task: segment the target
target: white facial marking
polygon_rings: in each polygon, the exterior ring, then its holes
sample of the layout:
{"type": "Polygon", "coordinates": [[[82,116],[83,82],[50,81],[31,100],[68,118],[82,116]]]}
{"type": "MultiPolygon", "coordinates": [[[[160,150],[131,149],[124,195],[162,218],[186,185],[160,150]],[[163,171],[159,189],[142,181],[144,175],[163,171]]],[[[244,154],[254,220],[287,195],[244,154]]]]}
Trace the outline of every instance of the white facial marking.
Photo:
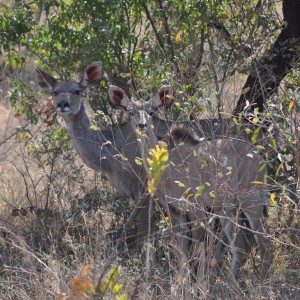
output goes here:
{"type": "Polygon", "coordinates": [[[140,111],[139,114],[139,120],[138,124],[141,130],[146,130],[147,128],[147,123],[146,112],[144,111],[140,111]]]}

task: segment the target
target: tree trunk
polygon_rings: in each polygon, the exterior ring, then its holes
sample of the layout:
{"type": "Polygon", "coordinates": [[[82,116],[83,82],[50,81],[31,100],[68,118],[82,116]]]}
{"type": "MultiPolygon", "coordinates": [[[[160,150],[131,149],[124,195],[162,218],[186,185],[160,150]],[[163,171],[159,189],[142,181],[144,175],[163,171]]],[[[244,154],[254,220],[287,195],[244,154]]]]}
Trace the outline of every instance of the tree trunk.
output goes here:
{"type": "Polygon", "coordinates": [[[263,57],[258,60],[253,62],[253,68],[250,73],[243,88],[243,91],[233,112],[234,115],[243,112],[248,100],[249,104],[247,108],[247,112],[253,112],[255,108],[258,108],[259,112],[263,111],[267,99],[277,92],[278,87],[283,78],[289,73],[295,60],[299,58],[299,49],[297,53],[296,47],[299,47],[300,43],[300,0],[284,0],[283,5],[284,27],[273,46],[263,57]]]}

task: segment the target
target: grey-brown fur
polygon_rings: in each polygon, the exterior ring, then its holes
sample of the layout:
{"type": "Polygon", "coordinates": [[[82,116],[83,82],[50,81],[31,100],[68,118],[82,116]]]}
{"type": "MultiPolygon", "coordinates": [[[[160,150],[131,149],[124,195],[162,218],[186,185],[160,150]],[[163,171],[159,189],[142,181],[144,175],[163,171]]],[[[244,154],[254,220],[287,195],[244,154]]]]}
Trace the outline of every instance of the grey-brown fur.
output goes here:
{"type": "MultiPolygon", "coordinates": [[[[178,140],[186,139],[189,143],[175,142],[174,146],[169,151],[169,166],[163,174],[156,193],[159,202],[172,214],[171,218],[175,225],[182,225],[183,231],[187,229],[186,222],[186,215],[192,222],[193,236],[196,247],[199,236],[199,221],[205,222],[207,217],[206,213],[208,208],[213,213],[212,218],[220,218],[223,230],[229,241],[229,247],[232,253],[232,273],[236,278],[250,251],[250,245],[244,231],[239,228],[245,223],[241,218],[241,210],[246,218],[250,225],[260,252],[262,263],[261,275],[264,279],[267,275],[272,256],[265,234],[264,211],[269,202],[267,187],[264,183],[265,179],[265,169],[261,170],[263,159],[253,145],[239,138],[229,138],[224,135],[220,138],[197,143],[197,138],[186,131],[175,129],[178,140]],[[185,193],[186,189],[190,189],[188,200],[185,193]],[[204,187],[196,198],[200,186],[204,187]]],[[[143,125],[144,133],[138,137],[141,141],[141,149],[145,166],[147,166],[148,149],[154,148],[158,140],[152,125],[153,118],[148,116],[148,126],[143,125]]],[[[182,252],[188,262],[187,244],[180,241],[182,252]]],[[[170,93],[171,87],[162,87],[158,93],[160,96],[165,88],[170,93]]],[[[143,111],[148,109],[150,103],[145,103],[143,111]]],[[[142,121],[135,121],[134,124],[145,123],[142,121]]],[[[140,117],[141,113],[136,115],[140,117]]]]}
{"type": "Polygon", "coordinates": [[[77,153],[86,165],[94,170],[103,172],[111,181],[114,187],[123,195],[134,199],[140,206],[138,210],[137,222],[138,234],[143,238],[148,233],[149,213],[148,207],[149,203],[145,188],[146,178],[146,174],[143,167],[135,163],[135,158],[141,156],[138,143],[130,122],[119,126],[115,125],[103,130],[92,130],[91,125],[81,98],[83,91],[87,88],[100,82],[103,74],[101,66],[99,62],[95,62],[86,67],[81,82],[69,81],[60,82],[42,70],[36,69],[36,75],[39,85],[44,88],[48,88],[52,90],[53,98],[58,113],[63,117],[68,133],[72,140],[75,149],[77,153]]]}

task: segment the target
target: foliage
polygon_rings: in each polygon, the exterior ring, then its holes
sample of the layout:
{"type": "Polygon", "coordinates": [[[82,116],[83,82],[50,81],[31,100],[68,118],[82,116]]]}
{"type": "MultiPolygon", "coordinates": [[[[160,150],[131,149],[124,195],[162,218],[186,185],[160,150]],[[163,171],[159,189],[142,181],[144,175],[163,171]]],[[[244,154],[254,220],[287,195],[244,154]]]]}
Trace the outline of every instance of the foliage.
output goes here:
{"type": "Polygon", "coordinates": [[[154,148],[150,150],[150,157],[147,158],[147,162],[149,166],[148,173],[148,189],[149,193],[153,195],[155,192],[158,186],[161,179],[161,176],[168,166],[167,164],[168,160],[168,151],[165,145],[161,143],[154,148]]]}
{"type": "MultiPolygon", "coordinates": [[[[11,213],[5,220],[6,224],[13,223],[15,232],[22,232],[22,242],[18,243],[8,234],[0,236],[0,249],[4,254],[0,258],[2,284],[0,292],[9,296],[27,280],[28,299],[34,299],[40,290],[49,290],[49,300],[66,290],[70,297],[125,299],[127,295],[121,291],[131,285],[119,280],[120,272],[119,261],[126,261],[134,278],[132,285],[139,285],[141,280],[140,258],[136,258],[128,241],[124,242],[125,256],[119,258],[106,277],[96,284],[86,263],[92,260],[95,267],[107,263],[114,245],[106,236],[115,236],[115,229],[124,225],[123,200],[113,213],[109,210],[117,200],[100,196],[95,198],[103,204],[96,206],[93,218],[86,218],[82,211],[74,213],[74,201],[80,193],[86,193],[93,184],[99,183],[96,175],[89,187],[82,184],[86,177],[85,169],[77,166],[65,129],[61,128],[50,99],[37,91],[32,73],[35,65],[61,79],[71,78],[81,73],[86,65],[97,60],[101,61],[105,74],[105,80],[85,96],[96,112],[92,121],[92,129],[98,129],[97,118],[111,112],[107,105],[105,87],[110,83],[121,87],[130,94],[138,98],[148,99],[163,84],[172,84],[176,93],[176,105],[174,116],[184,120],[211,117],[223,117],[232,112],[244,75],[252,71],[253,65],[272,44],[281,28],[275,8],[277,0],[260,1],[242,0],[235,1],[223,0],[154,0],[42,0],[8,1],[0,2],[0,50],[5,60],[3,67],[7,70],[13,69],[11,88],[9,98],[21,125],[17,128],[15,144],[25,146],[21,169],[12,158],[11,163],[17,170],[18,176],[9,175],[6,183],[1,179],[1,207],[6,212],[15,212],[19,222],[11,222],[11,213]],[[37,136],[32,125],[45,123],[37,136]],[[78,276],[74,277],[74,270],[85,264],[78,276]],[[19,192],[11,183],[13,179],[18,179],[19,192]],[[34,260],[29,271],[24,275],[29,260],[34,260]],[[49,219],[38,216],[37,212],[48,214],[49,207],[49,219]],[[27,220],[32,208],[34,223],[27,220]],[[28,248],[38,249],[35,253],[28,254],[28,248]],[[65,274],[72,279],[68,288],[65,274]],[[55,224],[62,224],[55,234],[55,224]],[[41,282],[34,289],[32,282],[41,282]],[[35,234],[39,237],[35,248],[35,234]],[[31,162],[37,163],[32,170],[31,162]],[[99,236],[101,229],[105,234],[99,236]],[[28,75],[23,76],[24,69],[28,75]],[[72,217],[77,226],[71,222],[72,217]]],[[[271,192],[272,205],[270,218],[276,244],[274,281],[287,285],[291,267],[295,271],[294,280],[298,282],[299,217],[296,199],[299,192],[300,153],[299,132],[299,64],[295,62],[293,72],[288,76],[279,94],[269,100],[269,109],[262,114],[255,112],[251,118],[253,125],[259,125],[262,119],[267,122],[263,129],[244,129],[250,140],[265,154],[266,164],[273,174],[271,188],[282,188],[280,193],[271,192]],[[276,140],[271,134],[266,145],[259,145],[259,137],[263,132],[276,133],[276,140]]],[[[172,252],[165,241],[170,222],[168,218],[161,218],[157,240],[164,252],[158,259],[161,265],[152,263],[156,276],[160,270],[170,282],[174,282],[175,271],[172,252]]],[[[163,145],[159,145],[150,151],[148,192],[154,193],[168,165],[168,151],[163,145]]],[[[237,290],[231,287],[227,294],[223,294],[227,277],[223,280],[219,295],[227,298],[238,297],[237,290]]],[[[178,299],[181,283],[187,280],[180,275],[181,281],[171,286],[171,297],[178,299]]],[[[195,195],[185,192],[184,197],[196,196],[199,200],[208,183],[199,185],[195,195]]],[[[260,298],[261,286],[254,279],[251,291],[256,299],[260,298]]],[[[238,133],[243,133],[242,119],[238,117],[234,119],[238,133]]],[[[282,289],[278,283],[278,295],[284,291],[293,292],[291,288],[282,289]]],[[[104,183],[102,192],[106,195],[108,184],[104,183]]],[[[142,163],[141,159],[136,158],[137,165],[142,163]]],[[[276,297],[270,292],[269,299],[276,297]]],[[[148,285],[145,294],[151,290],[148,285]]],[[[118,156],[123,161],[126,157],[118,156]]],[[[267,289],[275,288],[267,285],[267,289]]],[[[6,156],[1,157],[5,162],[6,156]]]]}
{"type": "Polygon", "coordinates": [[[90,273],[91,265],[85,265],[80,268],[80,272],[79,276],[73,278],[70,282],[70,290],[66,297],[62,294],[58,295],[57,300],[62,300],[66,299],[70,300],[87,299],[95,299],[95,297],[105,300],[105,299],[126,300],[127,298],[127,294],[121,292],[123,285],[118,279],[121,270],[120,266],[113,266],[109,273],[107,274],[107,278],[103,281],[100,282],[95,286],[89,278],[90,273]]]}
{"type": "MultiPolygon", "coordinates": [[[[75,73],[83,70],[84,66],[93,61],[100,60],[110,82],[124,88],[139,97],[146,97],[163,84],[168,83],[178,88],[178,98],[186,109],[193,109],[195,105],[208,109],[217,99],[219,110],[224,102],[223,90],[224,80],[238,71],[244,72],[249,64],[248,59],[251,54],[259,55],[273,40],[274,29],[277,25],[274,10],[275,1],[266,1],[262,6],[253,1],[240,1],[234,4],[230,1],[210,1],[202,0],[180,1],[153,1],[139,0],[121,1],[93,0],[89,1],[77,0],[69,1],[59,0],[35,1],[16,1],[9,4],[0,4],[1,17],[0,43],[9,59],[15,66],[24,63],[26,56],[34,56],[40,68],[47,68],[64,78],[69,77],[75,73]],[[19,50],[21,45],[27,50],[25,56],[19,50]],[[199,103],[198,97],[207,97],[205,102],[199,103]],[[210,86],[216,93],[209,91],[210,86]]],[[[103,100],[99,95],[97,99],[103,107],[103,100]]],[[[32,102],[29,98],[26,102],[32,102]]]]}

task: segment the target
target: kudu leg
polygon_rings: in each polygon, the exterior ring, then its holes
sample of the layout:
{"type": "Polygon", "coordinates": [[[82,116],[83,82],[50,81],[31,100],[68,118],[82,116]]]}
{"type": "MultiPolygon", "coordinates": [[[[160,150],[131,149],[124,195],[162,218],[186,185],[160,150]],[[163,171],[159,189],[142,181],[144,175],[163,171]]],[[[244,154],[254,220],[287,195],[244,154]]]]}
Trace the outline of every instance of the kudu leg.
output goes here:
{"type": "Polygon", "coordinates": [[[241,268],[244,264],[249,255],[250,251],[250,244],[247,235],[246,231],[241,229],[239,225],[241,225],[239,212],[237,208],[234,207],[225,209],[225,213],[221,219],[222,227],[226,236],[228,240],[229,246],[231,252],[232,258],[231,268],[232,274],[235,279],[238,279],[240,274],[241,268]]]}
{"type": "Polygon", "coordinates": [[[261,260],[261,280],[264,280],[268,278],[268,274],[269,270],[272,260],[272,255],[271,246],[266,236],[267,230],[264,224],[264,218],[263,214],[264,210],[264,205],[253,205],[250,207],[246,207],[243,211],[249,222],[251,229],[254,233],[254,238],[258,247],[259,252],[261,260]]]}
{"type": "Polygon", "coordinates": [[[176,254],[181,266],[185,268],[188,267],[189,257],[189,242],[187,234],[188,234],[189,230],[188,224],[188,220],[185,213],[177,212],[171,210],[169,211],[171,220],[172,228],[172,233],[174,234],[175,240],[172,241],[176,254]]]}
{"type": "Polygon", "coordinates": [[[142,198],[136,206],[136,211],[137,209],[136,215],[137,237],[137,239],[139,247],[143,246],[145,242],[149,242],[151,232],[152,233],[153,232],[154,222],[152,222],[153,214],[153,208],[151,204],[152,199],[151,198],[149,194],[149,196],[147,195],[148,196],[142,198]]]}
{"type": "Polygon", "coordinates": [[[188,221],[189,221],[185,212],[177,211],[166,205],[166,210],[171,222],[171,242],[170,244],[172,247],[176,256],[178,264],[178,272],[175,277],[178,282],[178,284],[181,288],[181,295],[180,299],[190,299],[189,291],[190,289],[190,270],[189,265],[190,261],[189,250],[189,241],[188,237],[189,227],[188,221]]]}

